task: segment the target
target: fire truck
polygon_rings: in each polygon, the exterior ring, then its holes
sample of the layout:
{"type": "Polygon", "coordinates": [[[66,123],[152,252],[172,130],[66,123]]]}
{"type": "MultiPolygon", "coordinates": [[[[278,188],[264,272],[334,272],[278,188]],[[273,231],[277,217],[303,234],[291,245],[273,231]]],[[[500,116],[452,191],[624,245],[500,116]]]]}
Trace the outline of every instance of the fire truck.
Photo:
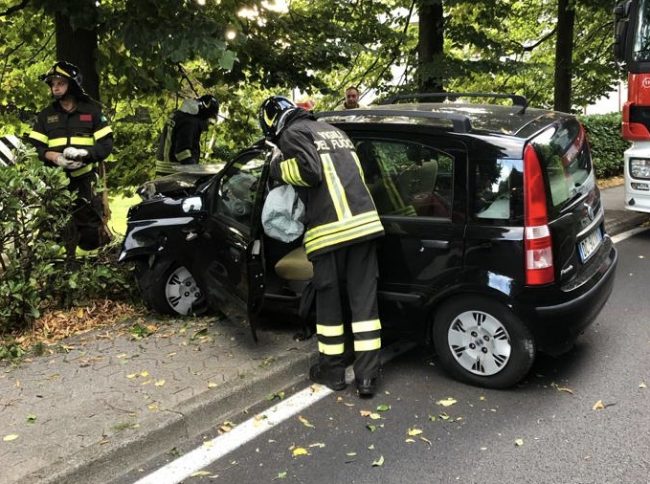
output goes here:
{"type": "Polygon", "coordinates": [[[615,56],[626,68],[628,75],[628,98],[623,108],[622,119],[622,137],[633,144],[624,154],[625,200],[625,207],[630,210],[650,213],[650,0],[625,0],[617,5],[614,10],[615,20],[615,37],[614,48],[615,56]]]}

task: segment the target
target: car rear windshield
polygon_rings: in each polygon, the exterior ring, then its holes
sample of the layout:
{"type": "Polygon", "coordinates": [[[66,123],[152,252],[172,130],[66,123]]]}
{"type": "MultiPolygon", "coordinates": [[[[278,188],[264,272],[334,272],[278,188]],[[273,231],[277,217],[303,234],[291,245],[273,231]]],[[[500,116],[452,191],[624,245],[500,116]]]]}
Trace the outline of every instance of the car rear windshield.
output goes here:
{"type": "Polygon", "coordinates": [[[549,128],[533,139],[532,143],[539,157],[542,169],[545,172],[549,190],[549,200],[554,208],[558,209],[575,196],[589,179],[592,172],[592,167],[590,151],[583,128],[577,120],[570,120],[549,128]]]}

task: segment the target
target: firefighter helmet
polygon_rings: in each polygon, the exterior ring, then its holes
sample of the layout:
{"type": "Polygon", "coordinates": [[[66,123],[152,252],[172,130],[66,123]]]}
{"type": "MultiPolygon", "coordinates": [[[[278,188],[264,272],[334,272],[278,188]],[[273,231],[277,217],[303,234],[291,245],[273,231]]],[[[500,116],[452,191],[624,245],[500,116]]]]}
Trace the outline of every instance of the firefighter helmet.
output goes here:
{"type": "Polygon", "coordinates": [[[294,103],[285,97],[279,96],[271,96],[262,103],[259,113],[259,119],[260,125],[265,136],[271,138],[278,137],[285,125],[288,114],[298,109],[294,103]]]}
{"type": "Polygon", "coordinates": [[[47,73],[41,76],[41,79],[49,85],[50,85],[53,78],[58,77],[67,79],[69,83],[68,92],[74,95],[86,95],[83,89],[82,84],[83,77],[78,67],[71,63],[64,61],[57,61],[47,73]]]}
{"type": "Polygon", "coordinates": [[[199,108],[199,116],[205,119],[216,118],[218,114],[219,108],[219,103],[217,99],[212,95],[207,94],[202,96],[198,98],[199,108]]]}

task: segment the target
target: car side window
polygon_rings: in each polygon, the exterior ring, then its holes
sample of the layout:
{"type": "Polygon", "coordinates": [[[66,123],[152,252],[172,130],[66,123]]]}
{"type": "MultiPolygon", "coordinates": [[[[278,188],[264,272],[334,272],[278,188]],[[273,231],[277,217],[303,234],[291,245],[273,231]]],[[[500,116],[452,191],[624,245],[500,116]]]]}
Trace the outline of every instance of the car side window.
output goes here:
{"type": "Polygon", "coordinates": [[[523,160],[509,159],[497,159],[495,160],[485,160],[473,164],[472,173],[472,182],[474,186],[470,188],[473,211],[473,218],[483,221],[494,221],[515,220],[523,217],[523,160]]]}
{"type": "Polygon", "coordinates": [[[451,217],[454,158],[449,154],[420,143],[398,140],[363,139],[356,142],[356,148],[364,173],[365,180],[380,215],[396,215],[416,217],[438,217],[447,218],[451,217]]]}
{"type": "Polygon", "coordinates": [[[262,174],[264,163],[264,159],[261,155],[252,159],[231,165],[220,181],[216,195],[216,210],[219,214],[223,215],[249,227],[252,225],[252,214],[255,203],[258,185],[262,174]]]}

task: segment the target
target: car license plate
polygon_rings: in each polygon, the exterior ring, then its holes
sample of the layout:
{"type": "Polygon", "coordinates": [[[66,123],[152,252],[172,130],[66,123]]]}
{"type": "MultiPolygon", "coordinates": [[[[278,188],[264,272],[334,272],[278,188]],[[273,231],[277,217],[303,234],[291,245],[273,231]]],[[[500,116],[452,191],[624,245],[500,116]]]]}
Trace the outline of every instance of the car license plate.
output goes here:
{"type": "Polygon", "coordinates": [[[600,228],[598,228],[592,232],[584,239],[579,243],[579,250],[582,262],[586,262],[593,254],[602,242],[602,236],[600,228]]]}

